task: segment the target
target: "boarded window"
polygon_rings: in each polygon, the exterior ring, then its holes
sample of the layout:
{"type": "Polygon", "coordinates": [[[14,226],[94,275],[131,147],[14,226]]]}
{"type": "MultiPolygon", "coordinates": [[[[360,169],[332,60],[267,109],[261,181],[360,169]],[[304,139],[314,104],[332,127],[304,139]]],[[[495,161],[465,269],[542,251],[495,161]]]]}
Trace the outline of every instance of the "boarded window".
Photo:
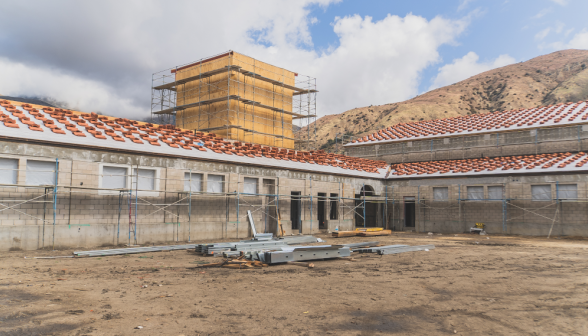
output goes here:
{"type": "Polygon", "coordinates": [[[503,187],[501,186],[489,186],[488,189],[488,199],[493,200],[501,200],[504,198],[503,195],[503,187]]]}
{"type": "Polygon", "coordinates": [[[448,187],[434,187],[433,190],[434,200],[439,201],[444,201],[448,200],[448,187]]]}
{"type": "Polygon", "coordinates": [[[551,185],[533,185],[531,186],[532,196],[532,200],[537,201],[551,200],[551,185]]]}
{"type": "Polygon", "coordinates": [[[258,179],[256,178],[251,178],[245,177],[244,179],[244,183],[243,192],[249,194],[257,194],[258,192],[258,179]]]}
{"type": "Polygon", "coordinates": [[[467,189],[467,199],[470,200],[483,200],[484,198],[484,187],[482,186],[468,186],[467,189]]]}
{"type": "Polygon", "coordinates": [[[18,163],[18,159],[10,159],[0,158],[0,184],[17,184],[18,163]]]}
{"type": "Polygon", "coordinates": [[[202,182],[203,176],[202,174],[194,173],[190,174],[188,171],[186,174],[185,172],[184,185],[184,191],[187,191],[198,192],[202,191],[202,182]]]}
{"type": "Polygon", "coordinates": [[[56,163],[49,161],[43,161],[27,160],[26,173],[26,185],[55,185],[55,178],[56,163]]]}
{"type": "Polygon", "coordinates": [[[208,175],[207,188],[207,192],[220,193],[224,191],[224,176],[220,175],[208,175]]]}
{"type": "Polygon", "coordinates": [[[138,175],[137,174],[137,169],[134,167],[132,178],[132,189],[145,190],[155,190],[155,183],[156,171],[152,169],[138,169],[138,175]],[[138,178],[138,186],[135,184],[138,178]]]}
{"type": "Polygon", "coordinates": [[[558,188],[558,198],[561,199],[577,199],[577,185],[575,184],[568,184],[564,185],[559,185],[558,188]]]}
{"type": "Polygon", "coordinates": [[[102,183],[101,188],[114,189],[122,189],[127,188],[127,176],[128,168],[124,167],[103,166],[102,173],[102,183]]]}

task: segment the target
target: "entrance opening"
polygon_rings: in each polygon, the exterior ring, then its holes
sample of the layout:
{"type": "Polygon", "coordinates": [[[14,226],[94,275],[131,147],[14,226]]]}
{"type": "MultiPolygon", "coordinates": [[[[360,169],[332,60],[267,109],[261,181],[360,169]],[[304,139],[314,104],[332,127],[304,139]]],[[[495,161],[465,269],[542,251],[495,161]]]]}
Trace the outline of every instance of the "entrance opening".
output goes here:
{"type": "Polygon", "coordinates": [[[362,197],[376,196],[373,187],[366,185],[361,188],[360,193],[355,195],[356,200],[355,201],[356,210],[355,213],[355,220],[356,226],[361,227],[375,227],[382,226],[382,223],[378,222],[379,205],[377,201],[371,201],[367,199],[363,202],[362,197]]]}
{"type": "Polygon", "coordinates": [[[404,223],[405,227],[415,227],[416,208],[415,199],[414,197],[404,197],[404,214],[405,219],[404,223]]]}
{"type": "Polygon", "coordinates": [[[326,213],[327,197],[326,199],[327,194],[325,193],[318,193],[318,206],[317,217],[319,224],[319,229],[326,229],[326,222],[325,217],[326,213]]]}
{"type": "Polygon", "coordinates": [[[338,198],[338,194],[334,193],[331,193],[330,196],[330,210],[329,219],[332,220],[337,220],[338,218],[338,204],[337,200],[338,198]]]}
{"type": "Polygon", "coordinates": [[[276,234],[278,233],[277,222],[277,208],[275,192],[275,181],[271,179],[263,179],[263,192],[266,196],[266,203],[265,222],[265,232],[268,233],[270,232],[276,234]]]}
{"type": "Polygon", "coordinates": [[[301,224],[301,197],[300,199],[301,192],[297,191],[292,191],[291,194],[291,209],[290,213],[291,225],[292,230],[300,230],[301,224]]]}

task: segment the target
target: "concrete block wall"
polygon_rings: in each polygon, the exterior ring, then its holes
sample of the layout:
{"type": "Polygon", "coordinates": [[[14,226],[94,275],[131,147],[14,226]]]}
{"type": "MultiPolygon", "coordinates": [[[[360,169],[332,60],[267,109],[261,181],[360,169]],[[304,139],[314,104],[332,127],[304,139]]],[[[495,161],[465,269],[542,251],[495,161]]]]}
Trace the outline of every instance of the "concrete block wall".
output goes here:
{"type": "MultiPolygon", "coordinates": [[[[257,232],[269,231],[277,233],[277,225],[271,221],[268,204],[273,202],[270,196],[243,195],[243,182],[245,177],[258,178],[258,193],[265,194],[271,192],[283,195],[279,202],[283,228],[289,228],[289,234],[318,232],[318,193],[337,194],[341,197],[354,197],[364,184],[372,186],[379,194],[384,188],[381,180],[360,179],[347,176],[336,176],[239,165],[86,150],[69,148],[56,151],[54,147],[29,144],[21,145],[2,143],[8,153],[0,155],[19,159],[18,184],[26,185],[26,163],[29,159],[55,161],[54,153],[59,153],[58,189],[54,225],[53,220],[53,194],[50,188],[45,204],[44,188],[20,187],[0,187],[0,199],[25,200],[36,198],[35,202],[27,202],[14,209],[0,211],[0,250],[13,249],[33,249],[51,246],[62,247],[91,247],[128,243],[130,226],[134,228],[135,214],[135,194],[129,201],[129,194],[111,190],[103,190],[100,177],[103,165],[116,165],[128,168],[130,173],[137,165],[142,169],[155,169],[157,178],[155,192],[139,191],[137,203],[137,244],[204,239],[245,238],[252,235],[246,212],[251,209],[257,232]],[[184,189],[184,174],[189,171],[203,175],[202,190],[207,191],[207,174],[224,175],[224,192],[230,193],[210,194],[193,191],[192,196],[190,221],[188,214],[188,193],[184,189]],[[290,220],[290,201],[289,196],[291,191],[300,191],[303,196],[313,195],[313,199],[303,199],[301,211],[302,226],[300,231],[292,232],[290,220]],[[180,204],[171,204],[180,200],[180,204]],[[237,217],[237,202],[239,209],[237,217]]],[[[328,203],[325,215],[328,222],[325,230],[332,230],[336,225],[343,229],[352,229],[354,224],[353,207],[353,201],[343,200],[339,203],[338,219],[330,221],[328,203]]]]}

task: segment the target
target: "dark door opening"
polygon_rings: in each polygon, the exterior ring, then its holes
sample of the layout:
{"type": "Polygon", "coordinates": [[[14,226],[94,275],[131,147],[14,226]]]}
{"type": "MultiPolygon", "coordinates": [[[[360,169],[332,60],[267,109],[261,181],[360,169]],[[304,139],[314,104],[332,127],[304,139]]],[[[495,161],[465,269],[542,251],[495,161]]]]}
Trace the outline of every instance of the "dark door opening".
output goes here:
{"type": "Polygon", "coordinates": [[[356,226],[361,227],[376,227],[379,225],[377,215],[378,217],[379,207],[377,201],[370,201],[369,198],[371,196],[376,196],[372,187],[368,185],[366,185],[361,189],[360,193],[355,195],[356,200],[355,201],[356,210],[355,213],[355,222],[356,226]]]}
{"type": "Polygon", "coordinates": [[[266,203],[265,222],[265,232],[268,233],[270,232],[276,234],[278,233],[277,222],[277,210],[275,192],[275,181],[270,179],[263,179],[263,191],[266,195],[266,203]]]}
{"type": "Polygon", "coordinates": [[[414,197],[405,197],[404,200],[404,213],[405,221],[404,223],[405,227],[415,227],[415,220],[416,214],[415,201],[414,197]]]}
{"type": "Polygon", "coordinates": [[[291,225],[292,230],[300,230],[301,224],[301,197],[300,199],[301,192],[297,191],[292,191],[291,194],[291,209],[290,213],[291,225]]]}
{"type": "Polygon", "coordinates": [[[332,220],[337,220],[338,218],[338,204],[337,200],[338,198],[338,194],[334,193],[331,193],[330,196],[330,210],[329,219],[332,220]]]}
{"type": "Polygon", "coordinates": [[[326,229],[326,221],[325,214],[326,216],[327,194],[325,193],[318,193],[318,206],[317,217],[319,224],[319,229],[326,229]]]}

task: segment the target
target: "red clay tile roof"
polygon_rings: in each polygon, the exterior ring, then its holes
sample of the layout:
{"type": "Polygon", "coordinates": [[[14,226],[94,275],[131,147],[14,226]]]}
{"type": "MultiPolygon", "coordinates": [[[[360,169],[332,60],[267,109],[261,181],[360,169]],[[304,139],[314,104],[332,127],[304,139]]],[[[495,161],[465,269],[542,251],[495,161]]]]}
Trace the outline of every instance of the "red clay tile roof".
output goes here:
{"type": "Polygon", "coordinates": [[[99,141],[110,138],[116,141],[157,146],[166,146],[188,150],[211,151],[219,154],[241,156],[274,158],[272,159],[337,167],[344,169],[378,173],[378,169],[386,168],[387,164],[383,161],[379,161],[326,153],[322,150],[316,151],[299,151],[248,143],[226,141],[212,133],[195,132],[170,125],[159,125],[120,118],[116,118],[99,115],[95,113],[86,113],[42,106],[36,108],[29,104],[23,104],[0,99],[0,104],[8,113],[3,113],[0,107],[0,120],[6,127],[15,128],[20,128],[16,119],[33,131],[42,132],[46,131],[61,135],[69,131],[74,135],[80,137],[92,136],[99,141]]]}
{"type": "Polygon", "coordinates": [[[400,123],[353,141],[345,146],[362,145],[372,143],[389,142],[424,139],[428,138],[470,134],[534,128],[550,126],[561,126],[588,123],[588,101],[583,101],[576,103],[564,103],[528,109],[521,109],[465,116],[408,123],[400,123]]]}
{"type": "Polygon", "coordinates": [[[394,164],[391,167],[390,176],[408,176],[412,177],[417,176],[421,177],[450,175],[462,173],[497,174],[501,173],[526,172],[539,172],[543,173],[566,168],[566,170],[587,170],[581,168],[588,163],[588,155],[584,152],[575,153],[564,153],[546,154],[515,156],[457,160],[435,161],[394,164]]]}

